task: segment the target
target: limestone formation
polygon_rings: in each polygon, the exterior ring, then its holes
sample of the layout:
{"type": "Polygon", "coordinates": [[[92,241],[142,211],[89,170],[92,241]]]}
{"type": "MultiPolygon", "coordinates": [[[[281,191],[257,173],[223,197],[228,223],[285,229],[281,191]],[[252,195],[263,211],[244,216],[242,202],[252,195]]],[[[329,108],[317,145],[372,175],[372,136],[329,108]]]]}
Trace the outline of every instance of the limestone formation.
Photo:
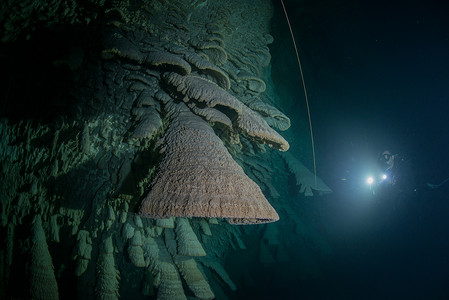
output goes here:
{"type": "MultiPolygon", "coordinates": [[[[286,197],[285,178],[289,175],[276,150],[286,151],[290,144],[277,132],[289,128],[290,120],[281,111],[270,74],[270,54],[267,45],[274,40],[269,34],[273,6],[268,0],[190,1],[186,0],[134,1],[14,0],[0,8],[2,73],[9,79],[2,94],[7,104],[0,117],[0,236],[4,237],[4,248],[0,250],[0,299],[55,299],[60,296],[84,299],[108,299],[150,297],[161,299],[227,299],[237,287],[224,268],[224,259],[231,249],[250,248],[246,235],[263,233],[259,226],[235,226],[231,224],[257,224],[277,221],[279,217],[273,206],[286,218],[285,224],[297,224],[291,240],[311,240],[286,197]],[[27,236],[27,225],[36,214],[32,230],[27,236]],[[23,291],[15,287],[23,284],[23,291]]],[[[279,261],[285,261],[289,240],[278,239],[280,244],[268,245],[279,261]]],[[[310,185],[307,173],[300,182],[307,192],[310,185]]],[[[324,248],[315,235],[312,244],[324,248]]]]}
{"type": "Polygon", "coordinates": [[[240,166],[236,164],[220,140],[215,134],[210,126],[200,118],[191,113],[183,104],[173,104],[171,123],[165,135],[165,148],[158,172],[152,182],[150,191],[141,204],[140,211],[141,216],[154,218],[183,217],[210,217],[229,218],[231,223],[256,223],[271,222],[278,219],[278,215],[265,198],[257,185],[247,177],[240,166]]]}
{"type": "Polygon", "coordinates": [[[332,191],[319,177],[315,178],[314,174],[305,167],[299,160],[295,158],[292,154],[286,153],[283,157],[286,162],[291,173],[295,174],[296,180],[296,185],[300,187],[299,193],[304,193],[305,196],[313,196],[315,191],[320,195],[332,193],[332,191]]]}
{"type": "Polygon", "coordinates": [[[134,139],[146,139],[150,140],[158,133],[162,130],[163,125],[162,120],[160,116],[155,107],[149,106],[151,107],[140,108],[140,116],[137,117],[138,123],[135,128],[131,136],[134,139]]]}
{"type": "Polygon", "coordinates": [[[122,229],[122,235],[126,240],[130,239],[134,236],[135,230],[135,228],[129,223],[125,223],[122,229]]]}
{"type": "Polygon", "coordinates": [[[230,131],[234,130],[233,129],[233,125],[231,120],[228,116],[217,109],[208,107],[199,107],[192,103],[188,104],[188,105],[192,112],[202,117],[208,121],[214,123],[218,123],[224,125],[230,131]]]}
{"type": "Polygon", "coordinates": [[[203,72],[208,75],[212,76],[212,77],[216,82],[219,86],[226,90],[230,88],[231,84],[229,79],[225,72],[215,65],[204,59],[200,56],[194,52],[187,52],[183,51],[184,53],[184,58],[191,64],[201,72],[203,72]]]}
{"type": "Polygon", "coordinates": [[[156,222],[156,226],[160,226],[159,227],[172,229],[175,228],[175,218],[171,217],[172,218],[162,219],[157,219],[156,222]]]}
{"type": "Polygon", "coordinates": [[[181,57],[165,51],[153,51],[149,53],[142,53],[138,46],[128,39],[122,36],[113,35],[104,43],[106,48],[102,53],[104,59],[111,59],[116,56],[131,60],[143,65],[147,65],[151,67],[166,69],[176,68],[180,72],[184,74],[188,74],[192,71],[190,65],[181,57]]]}
{"type": "Polygon", "coordinates": [[[116,267],[114,255],[114,248],[113,244],[112,237],[108,236],[102,243],[99,258],[97,264],[97,274],[96,291],[96,295],[98,299],[107,300],[119,299],[119,287],[120,273],[116,267]]]}
{"type": "Polygon", "coordinates": [[[136,230],[133,236],[130,241],[128,249],[128,254],[129,258],[133,264],[137,267],[145,267],[145,263],[142,246],[143,244],[141,231],[140,230],[136,230]]]}
{"type": "Polygon", "coordinates": [[[274,127],[282,131],[284,131],[290,128],[290,119],[281,112],[276,108],[258,98],[253,98],[247,103],[248,107],[255,111],[259,112],[264,118],[270,126],[274,127]]]}
{"type": "Polygon", "coordinates": [[[184,218],[177,218],[176,225],[177,254],[184,256],[194,256],[192,257],[201,256],[207,255],[198,239],[196,235],[193,231],[188,220],[184,218]]]}
{"type": "Polygon", "coordinates": [[[58,219],[59,215],[52,215],[50,221],[50,225],[51,231],[52,241],[59,242],[60,242],[60,234],[59,236],[60,230],[60,226],[58,223],[58,219]]]}
{"type": "Polygon", "coordinates": [[[202,299],[211,299],[215,298],[215,296],[211,289],[211,288],[198,267],[196,262],[193,258],[189,258],[181,257],[177,256],[174,260],[182,276],[186,282],[189,288],[194,294],[197,298],[202,299]]]}
{"type": "Polygon", "coordinates": [[[59,299],[58,287],[54,271],[52,260],[46,240],[46,236],[42,226],[41,215],[35,215],[32,227],[32,241],[30,265],[29,269],[30,275],[30,294],[33,299],[59,299]]]}
{"type": "Polygon", "coordinates": [[[219,106],[226,107],[234,111],[238,116],[236,121],[239,128],[248,135],[266,143],[282,151],[287,151],[289,147],[288,142],[268,125],[264,119],[233,96],[213,83],[200,77],[194,76],[182,76],[173,72],[164,74],[164,80],[185,97],[183,101],[195,101],[203,103],[209,107],[215,107],[219,106]]]}
{"type": "Polygon", "coordinates": [[[157,299],[167,300],[171,299],[180,300],[187,299],[184,292],[179,274],[174,264],[171,256],[164,245],[161,239],[154,240],[150,238],[145,241],[145,252],[149,258],[151,271],[155,279],[154,280],[155,285],[158,289],[157,295],[157,299]]]}
{"type": "Polygon", "coordinates": [[[85,272],[91,259],[92,247],[92,240],[88,231],[84,230],[79,230],[77,237],[78,242],[75,248],[73,257],[76,261],[77,264],[75,270],[75,276],[81,276],[85,272]]]}
{"type": "Polygon", "coordinates": [[[209,224],[205,219],[201,219],[200,222],[200,227],[202,231],[202,233],[208,236],[211,236],[212,234],[209,224]]]}

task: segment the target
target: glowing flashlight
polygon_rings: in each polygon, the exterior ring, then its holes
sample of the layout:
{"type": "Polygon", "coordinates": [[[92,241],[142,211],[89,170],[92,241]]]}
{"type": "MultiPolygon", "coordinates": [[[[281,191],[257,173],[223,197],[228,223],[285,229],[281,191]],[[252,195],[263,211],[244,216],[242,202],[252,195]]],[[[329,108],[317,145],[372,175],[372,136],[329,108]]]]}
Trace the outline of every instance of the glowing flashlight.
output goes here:
{"type": "Polygon", "coordinates": [[[371,176],[369,176],[366,181],[369,185],[372,185],[374,181],[374,178],[371,176]]]}

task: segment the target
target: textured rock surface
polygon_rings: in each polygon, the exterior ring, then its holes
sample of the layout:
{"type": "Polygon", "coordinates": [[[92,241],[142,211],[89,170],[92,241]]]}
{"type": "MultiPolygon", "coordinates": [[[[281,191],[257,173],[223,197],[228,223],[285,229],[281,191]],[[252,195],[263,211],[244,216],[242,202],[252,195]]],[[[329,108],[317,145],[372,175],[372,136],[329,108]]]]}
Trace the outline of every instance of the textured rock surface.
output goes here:
{"type": "MultiPolygon", "coordinates": [[[[57,298],[103,299],[132,298],[184,299],[192,297],[205,299],[229,297],[238,287],[224,264],[226,255],[233,249],[249,248],[245,238],[262,236],[263,227],[253,225],[241,230],[228,223],[246,224],[276,221],[279,217],[273,207],[284,214],[289,229],[295,228],[297,235],[306,235],[298,218],[284,213],[293,210],[285,185],[288,172],[278,152],[288,150],[289,144],[276,130],[287,130],[291,123],[277,105],[269,73],[270,55],[267,45],[274,42],[268,31],[272,8],[269,1],[189,1],[183,0],[139,1],[75,1],[55,0],[45,2],[20,0],[8,2],[0,7],[2,72],[5,76],[0,91],[2,106],[0,113],[0,275],[2,299],[57,298]],[[31,233],[27,228],[37,216],[31,233]],[[30,281],[24,284],[23,273],[30,281]],[[142,215],[168,220],[155,220],[142,215]]],[[[281,253],[284,258],[292,253],[281,253]]]]}
{"type": "Polygon", "coordinates": [[[120,272],[116,268],[115,260],[114,255],[114,248],[113,244],[112,237],[107,237],[102,243],[100,249],[99,260],[98,258],[97,270],[96,295],[98,299],[119,299],[119,286],[120,272]]]}
{"type": "Polygon", "coordinates": [[[279,218],[277,214],[263,195],[259,187],[244,173],[242,169],[233,159],[213,130],[205,121],[191,113],[183,103],[172,106],[171,112],[171,121],[165,136],[165,144],[163,157],[149,193],[144,199],[140,208],[140,212],[143,216],[155,218],[165,218],[173,216],[182,217],[212,217],[229,218],[231,223],[255,223],[275,221],[279,218]]]}
{"type": "Polygon", "coordinates": [[[30,293],[33,299],[59,299],[58,287],[56,280],[51,256],[48,249],[45,233],[42,227],[42,223],[40,215],[36,215],[34,219],[32,231],[33,231],[31,252],[30,273],[31,290],[30,293]]]}

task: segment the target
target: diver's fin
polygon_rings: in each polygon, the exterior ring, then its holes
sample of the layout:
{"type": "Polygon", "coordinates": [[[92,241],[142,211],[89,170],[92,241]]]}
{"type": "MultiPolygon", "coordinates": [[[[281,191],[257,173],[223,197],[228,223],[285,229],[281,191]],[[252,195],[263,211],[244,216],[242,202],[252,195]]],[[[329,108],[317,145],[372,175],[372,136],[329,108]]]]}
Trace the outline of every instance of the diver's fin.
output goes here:
{"type": "Polygon", "coordinates": [[[434,184],[428,183],[426,184],[429,188],[434,189],[438,188],[445,184],[445,183],[449,182],[449,178],[446,178],[446,179],[442,181],[442,182],[438,184],[434,184]]]}

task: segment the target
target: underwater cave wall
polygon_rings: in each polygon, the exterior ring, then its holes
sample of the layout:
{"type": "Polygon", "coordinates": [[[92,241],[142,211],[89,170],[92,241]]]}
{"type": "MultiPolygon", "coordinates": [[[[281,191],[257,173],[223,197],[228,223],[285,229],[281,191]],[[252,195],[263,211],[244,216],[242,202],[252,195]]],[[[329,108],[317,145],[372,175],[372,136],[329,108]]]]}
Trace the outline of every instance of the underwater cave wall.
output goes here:
{"type": "MultiPolygon", "coordinates": [[[[274,41],[268,30],[273,7],[269,1],[161,1],[87,1],[80,4],[70,1],[18,1],[2,6],[2,59],[5,63],[0,126],[0,175],[1,235],[0,264],[1,298],[70,299],[106,299],[131,298],[184,299],[191,297],[206,299],[231,297],[237,286],[224,268],[225,256],[234,249],[246,249],[244,238],[250,235],[261,241],[255,247],[260,254],[256,264],[271,264],[288,260],[286,248],[291,238],[282,242],[277,241],[278,224],[239,227],[231,224],[255,224],[277,221],[278,213],[286,217],[285,228],[303,227],[299,216],[293,214],[285,191],[279,191],[289,174],[295,174],[302,191],[312,195],[311,173],[292,156],[281,155],[290,145],[278,132],[290,128],[290,119],[275,107],[278,99],[273,90],[269,69],[271,58],[268,45],[274,41]]],[[[328,193],[324,183],[317,191],[328,193]]]]}

